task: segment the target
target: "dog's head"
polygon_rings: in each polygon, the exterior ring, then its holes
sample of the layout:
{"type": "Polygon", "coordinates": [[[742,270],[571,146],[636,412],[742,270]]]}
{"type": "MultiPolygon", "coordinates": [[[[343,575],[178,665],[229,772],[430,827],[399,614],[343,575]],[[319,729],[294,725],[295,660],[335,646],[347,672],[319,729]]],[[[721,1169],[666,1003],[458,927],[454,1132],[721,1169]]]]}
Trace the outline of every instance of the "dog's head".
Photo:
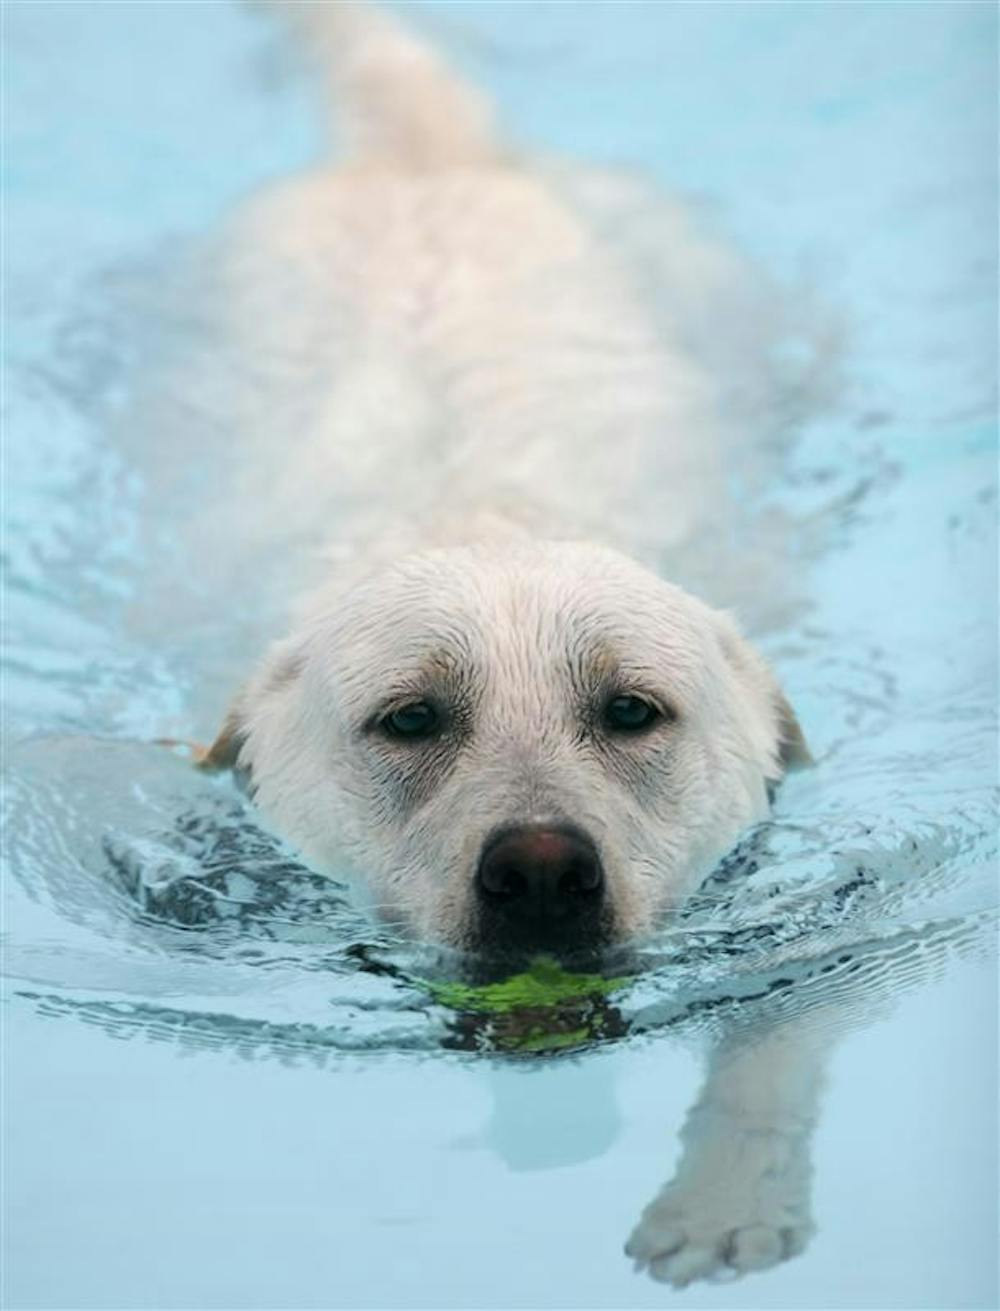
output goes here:
{"type": "Polygon", "coordinates": [[[248,771],[255,798],[277,828],[319,869],[353,875],[381,911],[423,939],[476,949],[508,948],[564,951],[620,940],[651,928],[660,912],[678,904],[746,828],[766,814],[769,784],[809,756],[797,724],[772,675],[728,618],[611,550],[572,543],[516,543],[503,550],[471,546],[411,555],[324,596],[293,638],[278,645],[238,701],[208,760],[248,771]]]}

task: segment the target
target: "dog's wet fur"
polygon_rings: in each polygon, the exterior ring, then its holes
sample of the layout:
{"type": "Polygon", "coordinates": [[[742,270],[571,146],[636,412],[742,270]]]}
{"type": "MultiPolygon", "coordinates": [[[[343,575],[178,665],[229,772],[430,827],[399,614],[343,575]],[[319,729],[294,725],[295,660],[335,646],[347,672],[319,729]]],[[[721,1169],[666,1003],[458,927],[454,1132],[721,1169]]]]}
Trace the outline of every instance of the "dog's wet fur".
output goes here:
{"type": "MultiPolygon", "coordinates": [[[[493,956],[538,951],[584,956],[648,933],[768,809],[770,793],[787,768],[809,757],[795,717],[771,671],[730,617],[661,578],[642,543],[682,538],[694,516],[727,515],[725,462],[711,385],[619,268],[613,242],[593,231],[553,185],[499,143],[485,103],[428,48],[385,15],[341,4],[281,6],[303,37],[350,132],[344,161],[287,183],[247,207],[236,243],[266,245],[305,275],[343,329],[348,362],[332,382],[324,425],[298,445],[291,434],[281,457],[291,500],[317,478],[357,477],[368,492],[332,526],[330,574],[236,697],[206,764],[239,770],[267,818],[316,871],[347,876],[373,909],[420,940],[493,956]]],[[[699,253],[718,291],[726,260],[699,253]]]]}

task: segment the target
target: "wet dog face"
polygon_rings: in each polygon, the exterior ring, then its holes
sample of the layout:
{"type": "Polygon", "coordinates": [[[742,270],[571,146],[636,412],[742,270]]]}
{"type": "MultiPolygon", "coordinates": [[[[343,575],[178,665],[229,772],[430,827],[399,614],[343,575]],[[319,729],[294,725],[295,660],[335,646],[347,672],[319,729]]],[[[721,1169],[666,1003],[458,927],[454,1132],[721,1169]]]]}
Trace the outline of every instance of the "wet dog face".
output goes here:
{"type": "Polygon", "coordinates": [[[693,889],[744,829],[767,813],[767,784],[806,751],[793,717],[766,666],[725,617],[614,552],[589,545],[520,543],[503,548],[471,546],[408,556],[353,584],[325,593],[295,636],[277,647],[236,705],[213,755],[249,772],[256,800],[280,832],[321,870],[353,876],[379,911],[422,939],[473,949],[542,949],[563,953],[641,934],[693,889]]]}

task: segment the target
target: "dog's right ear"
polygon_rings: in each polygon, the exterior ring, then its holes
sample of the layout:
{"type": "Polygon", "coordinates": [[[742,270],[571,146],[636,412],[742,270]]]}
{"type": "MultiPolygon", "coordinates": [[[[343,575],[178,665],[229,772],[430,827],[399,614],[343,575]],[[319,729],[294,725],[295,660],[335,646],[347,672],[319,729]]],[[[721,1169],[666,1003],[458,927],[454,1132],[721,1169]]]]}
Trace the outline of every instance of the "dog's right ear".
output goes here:
{"type": "Polygon", "coordinates": [[[763,708],[770,730],[775,734],[777,775],[771,781],[776,782],[783,773],[813,765],[814,761],[795,713],[768,664],[743,636],[732,616],[716,611],[716,625],[725,658],[751,696],[751,703],[763,708]]]}
{"type": "Polygon", "coordinates": [[[775,697],[778,715],[779,731],[780,761],[786,772],[797,769],[807,768],[815,764],[815,760],[810,750],[796,715],[785,695],[778,689],[775,697]]]}

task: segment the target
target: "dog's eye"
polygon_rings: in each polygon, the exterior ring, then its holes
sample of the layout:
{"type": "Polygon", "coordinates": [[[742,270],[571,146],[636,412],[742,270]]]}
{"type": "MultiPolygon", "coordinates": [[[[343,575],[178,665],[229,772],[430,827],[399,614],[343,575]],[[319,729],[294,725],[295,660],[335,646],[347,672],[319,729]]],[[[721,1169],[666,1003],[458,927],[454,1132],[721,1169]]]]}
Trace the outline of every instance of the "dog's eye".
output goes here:
{"type": "Polygon", "coordinates": [[[647,730],[664,717],[656,707],[644,699],[634,695],[623,694],[611,698],[605,706],[603,717],[605,727],[616,732],[637,733],[647,730]]]}
{"type": "Polygon", "coordinates": [[[437,731],[440,721],[439,713],[428,702],[418,701],[399,707],[388,714],[380,721],[383,729],[393,737],[409,739],[417,739],[429,737],[437,731]]]}

